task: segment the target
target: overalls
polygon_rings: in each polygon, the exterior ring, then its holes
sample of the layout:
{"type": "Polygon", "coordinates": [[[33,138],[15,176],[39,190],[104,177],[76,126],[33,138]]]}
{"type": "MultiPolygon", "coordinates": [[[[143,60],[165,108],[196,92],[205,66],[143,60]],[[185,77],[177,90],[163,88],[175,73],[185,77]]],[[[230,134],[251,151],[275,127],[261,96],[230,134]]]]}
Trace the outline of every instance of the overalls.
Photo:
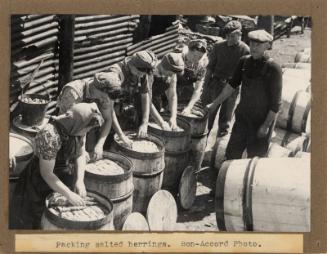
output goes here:
{"type": "Polygon", "coordinates": [[[226,151],[226,160],[235,159],[240,159],[245,148],[247,149],[248,159],[256,156],[265,157],[269,146],[273,123],[270,127],[268,135],[263,138],[257,138],[257,131],[264,122],[269,112],[270,98],[269,89],[265,82],[269,76],[267,72],[268,62],[272,60],[269,58],[262,68],[261,75],[254,78],[249,78],[244,71],[246,68],[249,58],[249,56],[244,62],[242,70],[242,76],[241,97],[240,102],[236,110],[236,120],[234,124],[229,142],[226,151]]]}
{"type": "MultiPolygon", "coordinates": [[[[53,191],[44,180],[40,174],[39,161],[38,157],[34,156],[34,157],[23,172],[21,173],[19,181],[14,192],[14,203],[13,207],[18,210],[17,216],[10,221],[14,221],[14,225],[10,225],[11,228],[20,229],[36,229],[40,228],[41,217],[45,207],[45,200],[48,195],[53,192],[53,191]]],[[[80,148],[83,144],[83,137],[77,137],[69,136],[60,124],[51,118],[50,118],[49,123],[55,126],[61,138],[62,142],[61,148],[57,154],[54,172],[59,179],[71,189],[75,180],[74,168],[69,166],[80,154],[80,148]]]]}

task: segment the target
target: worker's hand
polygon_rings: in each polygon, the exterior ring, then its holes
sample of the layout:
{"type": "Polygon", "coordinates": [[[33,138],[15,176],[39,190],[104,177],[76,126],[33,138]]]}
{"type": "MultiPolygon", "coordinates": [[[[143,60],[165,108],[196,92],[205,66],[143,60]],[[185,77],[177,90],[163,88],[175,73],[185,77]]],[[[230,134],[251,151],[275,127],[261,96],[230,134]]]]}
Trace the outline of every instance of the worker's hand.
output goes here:
{"type": "Polygon", "coordinates": [[[102,145],[98,145],[98,143],[95,147],[93,152],[91,158],[92,161],[96,161],[102,159],[103,155],[103,147],[102,145]]]}
{"type": "Polygon", "coordinates": [[[147,134],[148,124],[144,123],[139,127],[138,133],[138,137],[143,138],[147,137],[147,134]]]}
{"type": "Polygon", "coordinates": [[[264,124],[258,129],[257,133],[257,137],[259,138],[263,138],[267,137],[269,130],[269,126],[267,126],[264,124]]]}
{"type": "Polygon", "coordinates": [[[67,198],[72,205],[77,206],[85,206],[85,202],[83,198],[79,195],[73,192],[70,192],[67,197],[67,198]]]}
{"type": "Polygon", "coordinates": [[[176,120],[176,118],[170,118],[169,123],[172,130],[176,130],[178,128],[176,120]]]}
{"type": "Polygon", "coordinates": [[[86,195],[87,195],[85,186],[84,181],[80,180],[82,181],[76,181],[74,191],[82,197],[86,197],[86,195]]]}
{"type": "Polygon", "coordinates": [[[187,116],[191,114],[191,108],[187,107],[185,107],[181,113],[182,115],[187,116]]]}
{"type": "Polygon", "coordinates": [[[171,131],[171,128],[168,122],[164,121],[161,123],[160,122],[160,126],[163,130],[167,131],[171,131]]]}
{"type": "Polygon", "coordinates": [[[120,140],[122,141],[122,145],[125,147],[130,148],[132,148],[133,141],[130,139],[124,134],[122,136],[121,134],[120,140]]]}

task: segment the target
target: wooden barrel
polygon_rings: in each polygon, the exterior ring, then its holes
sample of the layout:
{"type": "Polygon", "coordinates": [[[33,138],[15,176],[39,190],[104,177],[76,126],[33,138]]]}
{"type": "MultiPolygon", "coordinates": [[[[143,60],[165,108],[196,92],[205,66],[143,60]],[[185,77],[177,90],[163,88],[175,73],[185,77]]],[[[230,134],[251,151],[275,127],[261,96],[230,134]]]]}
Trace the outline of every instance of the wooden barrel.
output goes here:
{"type": "Polygon", "coordinates": [[[272,159],[266,158],[261,159],[255,158],[253,159],[246,159],[226,161],[222,166],[217,179],[216,188],[215,205],[217,224],[220,231],[253,231],[276,232],[305,232],[310,231],[310,161],[302,158],[276,158],[272,159]]]}
{"type": "Polygon", "coordinates": [[[294,60],[295,63],[301,62],[302,63],[311,63],[311,49],[309,48],[305,48],[305,49],[297,53],[294,60]]]}
{"type": "Polygon", "coordinates": [[[87,195],[95,199],[99,203],[99,207],[104,211],[105,215],[100,218],[92,220],[78,220],[74,218],[70,219],[62,217],[60,213],[55,212],[53,208],[49,207],[49,200],[59,193],[54,193],[49,195],[46,200],[46,207],[41,220],[41,228],[45,230],[114,230],[113,221],[113,205],[111,201],[106,197],[98,193],[88,191],[87,195]]]}
{"type": "Polygon", "coordinates": [[[191,142],[190,159],[192,160],[195,173],[201,169],[201,167],[204,157],[205,150],[207,143],[207,133],[203,133],[202,135],[196,136],[192,136],[191,138],[191,142]]]}
{"type": "Polygon", "coordinates": [[[293,152],[286,148],[281,146],[281,145],[274,143],[270,143],[267,153],[267,157],[270,158],[275,158],[290,157],[292,153],[293,152]]]}
{"type": "Polygon", "coordinates": [[[31,140],[19,134],[14,133],[10,133],[9,136],[9,158],[13,158],[15,162],[10,168],[10,176],[14,177],[15,176],[19,176],[19,175],[25,168],[32,158],[34,153],[34,148],[33,144],[31,140]]]}
{"type": "Polygon", "coordinates": [[[311,107],[311,98],[310,94],[302,90],[296,91],[289,86],[283,86],[282,99],[282,104],[281,109],[278,115],[276,126],[296,133],[309,132],[310,123],[311,107]]]}
{"type": "Polygon", "coordinates": [[[272,136],[271,142],[279,145],[286,148],[291,151],[290,157],[291,155],[291,157],[295,155],[298,151],[306,151],[308,145],[310,141],[310,135],[303,133],[301,135],[296,133],[291,132],[283,129],[277,128],[275,128],[275,129],[272,136]]]}
{"type": "Polygon", "coordinates": [[[114,206],[114,224],[116,229],[121,229],[125,219],[132,211],[132,196],[134,187],[133,184],[133,176],[132,178],[133,164],[129,159],[122,155],[114,153],[108,152],[103,152],[103,158],[114,162],[123,169],[123,173],[112,175],[107,175],[104,173],[96,171],[96,172],[91,170],[92,164],[87,164],[85,171],[85,175],[84,179],[85,185],[88,190],[96,192],[101,194],[107,197],[113,202],[114,206]]]}
{"type": "MultiPolygon", "coordinates": [[[[194,137],[198,137],[202,135],[208,131],[208,119],[206,115],[205,116],[205,112],[201,107],[197,106],[194,106],[191,111],[191,115],[184,116],[179,113],[178,112],[178,116],[182,119],[185,119],[190,125],[190,133],[191,137],[196,136],[194,137]]],[[[184,107],[184,105],[180,105],[180,106],[181,111],[184,107]]]]}
{"type": "Polygon", "coordinates": [[[180,180],[180,179],[185,168],[191,164],[192,162],[189,161],[190,157],[189,158],[190,152],[190,146],[188,150],[182,151],[171,152],[167,151],[165,153],[165,166],[162,187],[164,189],[169,190],[175,193],[177,193],[180,180]]]}
{"type": "Polygon", "coordinates": [[[310,160],[311,158],[311,153],[308,152],[298,151],[295,155],[294,157],[299,158],[305,158],[310,160]]]}
{"type": "Polygon", "coordinates": [[[304,69],[286,68],[281,69],[283,73],[282,77],[283,83],[283,88],[286,87],[291,87],[287,89],[289,90],[290,89],[294,89],[294,91],[302,90],[306,90],[311,83],[311,70],[309,69],[304,69]]]}
{"type": "MultiPolygon", "coordinates": [[[[189,148],[190,142],[190,129],[191,129],[190,125],[185,119],[181,118],[178,115],[177,120],[177,124],[181,129],[182,127],[183,131],[166,131],[159,128],[155,125],[152,123],[150,123],[148,129],[150,134],[151,133],[160,138],[164,141],[165,150],[168,151],[175,152],[180,151],[184,151],[189,148]]],[[[169,120],[169,116],[163,116],[163,120],[167,121],[169,120]]]]}
{"type": "Polygon", "coordinates": [[[311,70],[311,63],[305,63],[299,62],[297,63],[286,63],[282,64],[282,68],[287,68],[302,69],[311,70]]]}
{"type": "Polygon", "coordinates": [[[153,152],[143,152],[135,151],[130,148],[124,147],[119,141],[118,135],[114,135],[114,141],[112,149],[128,158],[133,164],[133,182],[134,186],[133,201],[133,211],[142,213],[146,212],[149,201],[154,193],[161,189],[162,183],[163,174],[164,166],[164,158],[165,148],[162,140],[150,134],[145,138],[138,138],[135,134],[130,132],[126,132],[126,135],[133,141],[150,141],[154,143],[159,151],[153,152]]]}

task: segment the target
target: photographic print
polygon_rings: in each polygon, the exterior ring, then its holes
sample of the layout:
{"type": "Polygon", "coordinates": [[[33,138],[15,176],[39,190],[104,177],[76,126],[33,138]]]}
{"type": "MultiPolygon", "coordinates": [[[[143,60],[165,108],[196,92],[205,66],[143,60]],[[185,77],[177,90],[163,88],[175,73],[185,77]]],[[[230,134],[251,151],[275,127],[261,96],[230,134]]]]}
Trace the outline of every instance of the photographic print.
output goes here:
{"type": "Polygon", "coordinates": [[[157,15],[41,14],[30,13],[11,15],[10,31],[11,51],[10,57],[9,208],[8,229],[150,231],[215,232],[310,232],[311,118],[311,40],[312,20],[310,16],[220,15],[157,15]]]}

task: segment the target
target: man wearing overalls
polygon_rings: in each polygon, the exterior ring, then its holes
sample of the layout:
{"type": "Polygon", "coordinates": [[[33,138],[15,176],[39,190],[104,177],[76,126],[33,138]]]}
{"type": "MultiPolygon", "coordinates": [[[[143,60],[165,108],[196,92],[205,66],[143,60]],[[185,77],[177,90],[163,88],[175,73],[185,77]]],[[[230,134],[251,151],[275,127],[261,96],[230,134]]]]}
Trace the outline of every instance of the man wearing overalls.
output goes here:
{"type": "Polygon", "coordinates": [[[241,97],[235,113],[235,121],[227,148],[225,156],[227,160],[236,159],[240,159],[245,149],[247,149],[248,158],[252,158],[256,156],[265,157],[268,149],[275,120],[281,104],[282,82],[282,72],[280,66],[271,59],[265,53],[270,47],[273,37],[264,30],[257,30],[249,33],[248,36],[250,40],[250,55],[242,57],[239,62],[235,72],[229,84],[228,83],[221,93],[213,103],[207,105],[206,108],[209,112],[214,110],[238,88],[242,83],[241,90],[241,97]]]}

